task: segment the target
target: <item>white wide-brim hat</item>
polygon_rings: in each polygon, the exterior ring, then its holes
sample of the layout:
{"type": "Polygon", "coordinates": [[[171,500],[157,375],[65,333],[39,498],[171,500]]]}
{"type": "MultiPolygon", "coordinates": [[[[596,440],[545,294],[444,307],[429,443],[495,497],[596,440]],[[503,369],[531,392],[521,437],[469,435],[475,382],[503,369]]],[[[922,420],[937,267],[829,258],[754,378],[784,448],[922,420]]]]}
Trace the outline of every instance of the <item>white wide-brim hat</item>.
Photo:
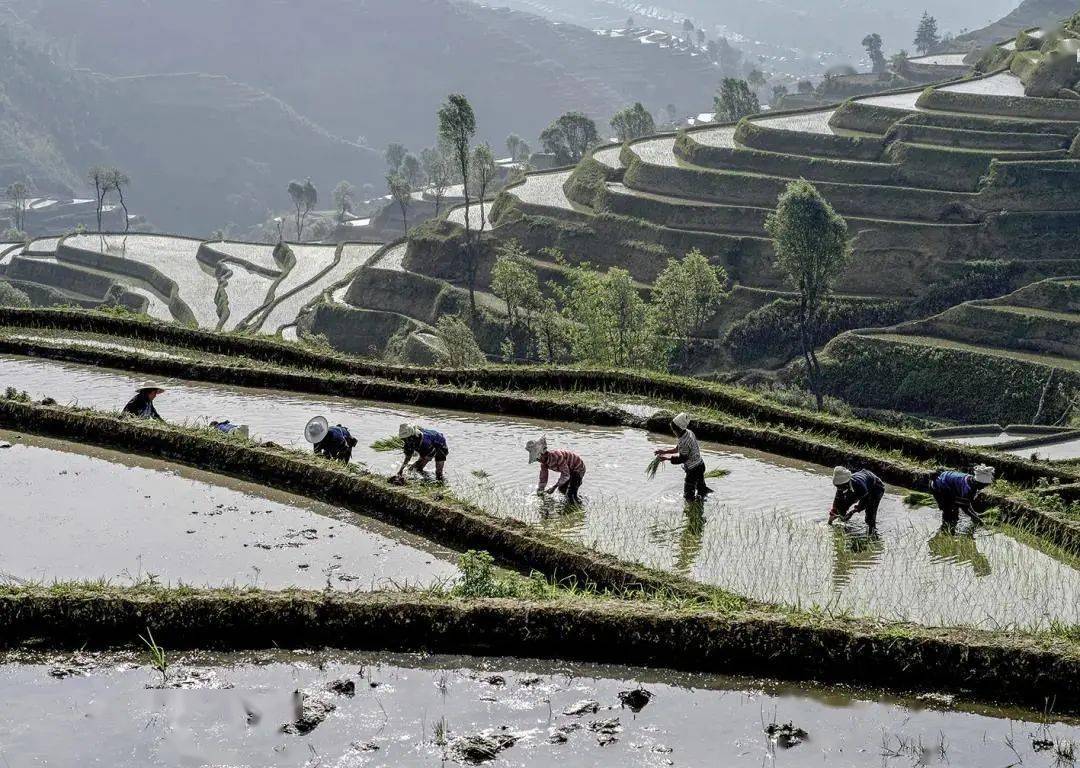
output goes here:
{"type": "Polygon", "coordinates": [[[690,415],[684,412],[679,414],[672,419],[673,424],[680,429],[688,429],[690,422],[690,415]]]}
{"type": "Polygon", "coordinates": [[[527,442],[526,447],[529,457],[529,464],[539,461],[543,453],[547,451],[546,436],[541,438],[527,442]]]}
{"type": "Polygon", "coordinates": [[[329,431],[329,424],[326,417],[318,416],[311,419],[305,427],[304,432],[305,439],[310,443],[316,444],[322,441],[327,435],[329,431]]]}
{"type": "Polygon", "coordinates": [[[419,437],[423,434],[419,426],[403,423],[399,425],[398,436],[403,439],[407,439],[411,437],[419,437]]]}
{"type": "Polygon", "coordinates": [[[851,471],[845,467],[841,466],[834,467],[833,479],[832,481],[834,486],[839,487],[846,485],[851,481],[852,477],[851,471]]]}
{"type": "Polygon", "coordinates": [[[987,465],[980,465],[975,467],[974,474],[975,479],[977,482],[989,485],[994,482],[994,468],[987,465]]]}
{"type": "Polygon", "coordinates": [[[144,381],[137,387],[137,391],[140,392],[152,390],[162,391],[166,391],[167,388],[161,383],[153,381],[144,381]]]}

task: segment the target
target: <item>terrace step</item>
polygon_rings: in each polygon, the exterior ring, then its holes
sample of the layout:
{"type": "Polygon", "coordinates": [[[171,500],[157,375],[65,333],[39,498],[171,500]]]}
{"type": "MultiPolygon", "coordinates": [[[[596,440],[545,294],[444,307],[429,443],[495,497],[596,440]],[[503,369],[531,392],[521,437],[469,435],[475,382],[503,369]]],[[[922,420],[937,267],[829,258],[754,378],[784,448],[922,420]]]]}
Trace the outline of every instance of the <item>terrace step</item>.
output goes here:
{"type": "Polygon", "coordinates": [[[913,144],[969,149],[1032,151],[1068,150],[1072,136],[1056,133],[1013,132],[982,130],[970,130],[902,122],[896,125],[889,133],[889,138],[913,144]]]}
{"type": "Polygon", "coordinates": [[[940,315],[918,323],[916,328],[926,330],[936,336],[966,343],[983,343],[1003,349],[1080,358],[1080,322],[1075,318],[1063,319],[1053,313],[1034,313],[1022,308],[991,304],[966,303],[951,309],[940,315]]]}
{"type": "Polygon", "coordinates": [[[1047,367],[1080,372],[1080,361],[1060,356],[1028,351],[1021,351],[965,342],[929,335],[902,333],[859,332],[858,336],[868,339],[877,339],[895,343],[917,345],[927,347],[949,349],[1025,362],[1047,367]]]}

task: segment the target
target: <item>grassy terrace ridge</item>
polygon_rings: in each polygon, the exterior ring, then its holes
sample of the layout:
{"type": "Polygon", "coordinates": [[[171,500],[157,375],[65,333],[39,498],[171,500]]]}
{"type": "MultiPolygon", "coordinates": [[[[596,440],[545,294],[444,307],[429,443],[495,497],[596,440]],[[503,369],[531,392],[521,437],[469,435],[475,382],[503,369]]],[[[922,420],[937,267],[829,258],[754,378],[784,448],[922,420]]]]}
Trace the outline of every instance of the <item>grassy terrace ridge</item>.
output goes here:
{"type": "Polygon", "coordinates": [[[1057,356],[972,344],[934,336],[911,333],[895,333],[867,330],[855,332],[860,336],[896,343],[953,349],[976,354],[1018,360],[1049,367],[1058,367],[1080,372],[1080,362],[1057,356]]]}
{"type": "Polygon", "coordinates": [[[874,685],[906,692],[914,690],[953,691],[972,698],[1044,708],[1050,700],[1056,713],[1080,712],[1080,646],[1075,635],[1021,635],[920,627],[747,610],[725,613],[694,605],[676,606],[549,588],[537,599],[458,598],[444,592],[334,594],[302,591],[217,590],[144,586],[127,588],[75,583],[41,587],[0,587],[0,618],[5,646],[27,645],[65,648],[131,646],[148,628],[168,649],[230,649],[323,647],[482,654],[652,665],[691,671],[766,675],[771,678],[874,685]]]}
{"type": "Polygon", "coordinates": [[[417,523],[430,534],[474,545],[491,544],[496,556],[541,573],[495,589],[516,599],[464,599],[452,590],[335,595],[323,592],[172,588],[143,584],[124,589],[96,582],[0,587],[0,644],[72,647],[130,644],[148,627],[168,647],[236,648],[329,646],[482,653],[660,664],[690,670],[759,673],[777,677],[957,691],[976,697],[1040,706],[1055,697],[1057,711],[1080,711],[1080,631],[1063,625],[1044,633],[996,632],[920,626],[778,609],[642,568],[627,565],[517,523],[494,518],[450,497],[393,487],[380,478],[307,455],[211,433],[74,409],[1,400],[0,423],[9,428],[126,449],[278,486],[370,514],[380,512],[393,523],[417,523]]]}
{"type": "MultiPolygon", "coordinates": [[[[651,392],[645,392],[656,404],[673,410],[690,409],[695,416],[695,430],[702,439],[755,448],[828,466],[844,463],[870,468],[888,482],[916,490],[927,489],[933,466],[944,464],[967,467],[983,461],[995,464],[1006,481],[980,499],[983,510],[994,508],[1002,520],[1017,523],[1042,538],[1069,551],[1080,552],[1080,513],[1064,499],[1042,493],[1031,484],[1055,485],[1080,480],[1080,468],[1045,465],[1004,454],[938,442],[921,435],[827,415],[790,410],[747,392],[726,388],[724,398],[695,397],[689,389],[693,381],[659,376],[651,392]],[[767,419],[751,410],[756,404],[788,415],[787,421],[767,419]],[[861,430],[870,430],[883,441],[879,445],[860,439],[861,430]],[[925,455],[915,455],[908,445],[925,448],[925,455]]],[[[552,375],[525,382],[496,379],[497,388],[479,378],[466,378],[467,372],[453,372],[462,378],[430,378],[440,372],[409,369],[413,377],[399,378],[326,373],[326,369],[310,368],[298,370],[246,359],[228,361],[167,357],[125,348],[118,350],[100,346],[56,344],[34,338],[13,338],[0,332],[0,352],[36,356],[151,374],[219,383],[452,408],[469,411],[510,414],[599,425],[619,425],[667,431],[666,417],[661,415],[645,421],[612,405],[612,394],[622,394],[617,387],[605,387],[603,378],[589,377],[590,387],[550,386],[566,382],[567,371],[539,369],[534,373],[552,375]]],[[[706,394],[717,385],[703,384],[706,394]]],[[[480,378],[485,370],[470,372],[480,378]]]]}

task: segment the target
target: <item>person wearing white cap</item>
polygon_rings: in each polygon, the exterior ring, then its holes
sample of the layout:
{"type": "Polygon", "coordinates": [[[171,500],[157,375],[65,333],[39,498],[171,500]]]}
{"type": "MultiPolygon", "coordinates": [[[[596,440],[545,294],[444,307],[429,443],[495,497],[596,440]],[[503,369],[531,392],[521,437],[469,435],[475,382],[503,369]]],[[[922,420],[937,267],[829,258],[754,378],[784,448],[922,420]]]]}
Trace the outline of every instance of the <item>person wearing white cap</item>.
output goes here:
{"type": "Polygon", "coordinates": [[[975,497],[981,490],[994,482],[994,469],[987,465],[979,465],[974,468],[974,475],[952,470],[940,471],[931,482],[931,491],[939,508],[942,512],[942,527],[949,530],[955,530],[959,520],[959,515],[962,510],[977,523],[981,523],[982,519],[974,510],[975,497]]]}
{"type": "Polygon", "coordinates": [[[421,473],[429,461],[434,457],[436,469],[436,481],[444,481],[444,468],[448,453],[448,446],[445,436],[437,431],[405,423],[399,425],[399,437],[403,440],[404,460],[396,476],[402,479],[405,468],[414,454],[418,457],[412,469],[421,473]]]}
{"type": "Polygon", "coordinates": [[[315,455],[323,455],[330,459],[347,463],[351,460],[352,450],[358,443],[347,428],[339,424],[331,427],[324,417],[319,416],[310,420],[305,428],[305,437],[313,446],[315,455]]]}
{"type": "Polygon", "coordinates": [[[126,404],[122,411],[122,415],[155,420],[164,421],[155,408],[153,401],[158,395],[166,391],[165,387],[156,382],[146,381],[139,386],[134,397],[126,404]]]}
{"type": "Polygon", "coordinates": [[[835,519],[840,518],[845,522],[860,511],[864,512],[866,525],[870,535],[876,534],[877,513],[885,491],[885,485],[875,474],[865,469],[854,472],[843,466],[839,466],[834,469],[833,484],[837,490],[827,523],[831,525],[835,519]]]}
{"type": "Polygon", "coordinates": [[[701,455],[699,443],[693,431],[689,429],[690,417],[687,413],[679,413],[671,422],[673,431],[679,440],[675,448],[655,450],[655,455],[673,464],[682,464],[685,473],[684,484],[684,497],[687,502],[702,500],[713,491],[705,483],[706,467],[701,455]]]}
{"type": "Polygon", "coordinates": [[[585,461],[577,454],[568,450],[548,450],[545,436],[528,442],[525,446],[529,456],[529,464],[540,462],[540,471],[537,489],[537,493],[552,495],[557,490],[565,496],[568,503],[580,505],[581,501],[579,494],[586,470],[585,461]],[[551,470],[559,473],[558,480],[548,489],[547,483],[551,470]]]}

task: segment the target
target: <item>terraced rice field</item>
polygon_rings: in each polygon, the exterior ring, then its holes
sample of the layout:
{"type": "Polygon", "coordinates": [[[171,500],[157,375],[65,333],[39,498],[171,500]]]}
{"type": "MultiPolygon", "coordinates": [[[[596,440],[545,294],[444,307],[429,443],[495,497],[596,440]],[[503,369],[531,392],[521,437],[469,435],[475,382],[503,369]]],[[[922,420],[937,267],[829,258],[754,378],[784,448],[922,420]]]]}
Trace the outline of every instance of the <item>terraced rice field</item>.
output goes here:
{"type": "Polygon", "coordinates": [[[938,54],[913,58],[909,59],[910,63],[925,65],[939,66],[958,67],[964,66],[967,53],[949,53],[947,54],[938,54]]]}
{"type": "Polygon", "coordinates": [[[252,270],[239,261],[222,262],[221,268],[228,271],[228,277],[222,276],[228,301],[228,316],[220,325],[220,329],[228,331],[235,330],[248,318],[265,306],[274,283],[273,279],[252,270]]]}
{"type": "Polygon", "coordinates": [[[615,169],[621,167],[620,157],[622,149],[622,144],[618,144],[593,151],[593,159],[605,166],[615,169]]]}
{"type": "Polygon", "coordinates": [[[316,300],[332,286],[348,278],[351,273],[368,262],[382,246],[378,244],[364,244],[354,243],[342,245],[339,262],[316,281],[278,303],[263,322],[263,331],[281,330],[296,323],[302,309],[316,300]]]}
{"type": "Polygon", "coordinates": [[[232,259],[239,260],[269,270],[280,272],[281,268],[273,256],[275,245],[266,244],[222,241],[207,243],[207,247],[232,259]]]}
{"type": "Polygon", "coordinates": [[[197,261],[196,256],[200,245],[200,241],[153,235],[131,234],[126,237],[112,236],[104,238],[97,235],[72,235],[65,240],[65,247],[133,260],[154,268],[177,285],[179,298],[190,308],[200,328],[217,328],[219,318],[214,298],[218,287],[218,280],[212,270],[197,261]]]}
{"type": "Polygon", "coordinates": [[[953,92],[975,94],[989,96],[1025,97],[1024,86],[1017,76],[1010,72],[1003,72],[984,78],[970,80],[942,87],[938,90],[953,92]]]}
{"type": "MultiPolygon", "coordinates": [[[[470,214],[470,227],[475,230],[481,231],[490,230],[493,225],[491,218],[491,210],[494,202],[484,202],[482,206],[472,201],[469,206],[470,214]],[[481,226],[481,207],[483,211],[483,226],[481,226]]],[[[465,215],[466,207],[463,205],[453,208],[446,216],[447,220],[465,227],[465,215]]]]}
{"type": "Polygon", "coordinates": [[[919,755],[950,757],[948,764],[933,757],[925,764],[1004,766],[1021,759],[1025,766],[1050,766],[1036,740],[1080,741],[1076,721],[984,707],[950,711],[909,698],[900,699],[844,688],[784,685],[764,680],[671,672],[647,668],[502,658],[319,650],[315,652],[184,653],[171,655],[172,668],[163,687],[159,673],[121,653],[36,654],[9,652],[0,657],[0,732],[5,733],[5,752],[60,766],[73,754],[92,754],[104,765],[251,765],[280,767],[309,765],[348,766],[427,766],[470,763],[460,756],[461,739],[481,733],[507,735],[506,748],[487,764],[498,766],[705,766],[724,754],[723,764],[743,768],[775,764],[791,768],[913,765],[919,755]],[[280,732],[283,725],[296,720],[294,690],[327,705],[325,714],[302,734],[280,732]],[[763,732],[769,724],[789,722],[807,731],[806,742],[786,750],[763,732]],[[621,707],[619,693],[644,686],[653,696],[640,713],[621,707]],[[352,683],[352,695],[331,692],[338,682],[352,683]]]}
{"type": "Polygon", "coordinates": [[[649,139],[636,142],[629,145],[632,152],[644,162],[649,164],[673,167],[679,165],[679,161],[674,152],[674,136],[661,136],[654,139],[649,139]]]}
{"type": "Polygon", "coordinates": [[[54,254],[61,239],[60,237],[44,237],[35,239],[26,245],[23,252],[29,254],[54,254]]]}
{"type": "Polygon", "coordinates": [[[403,242],[387,249],[377,259],[372,261],[371,266],[381,269],[400,271],[404,269],[403,262],[407,254],[407,243],[403,242]]]}
{"type": "Polygon", "coordinates": [[[851,135],[851,131],[839,131],[834,129],[829,125],[829,121],[835,113],[835,108],[813,112],[794,114],[771,118],[754,120],[754,123],[764,128],[784,130],[815,134],[838,135],[851,135]]]}
{"type": "Polygon", "coordinates": [[[0,544],[0,582],[14,583],[104,579],[112,584],[139,583],[151,578],[165,585],[216,586],[364,590],[404,583],[429,585],[454,577],[456,556],[425,541],[341,509],[204,472],[64,442],[0,433],[0,439],[14,446],[6,450],[0,485],[5,501],[3,513],[7,532],[0,544]]]}
{"type": "Polygon", "coordinates": [[[567,198],[562,188],[571,175],[570,169],[557,172],[528,175],[523,183],[507,190],[525,204],[570,210],[574,210],[572,203],[567,198]]]}
{"type": "Polygon", "coordinates": [[[871,105],[911,111],[917,111],[916,103],[923,91],[913,91],[902,93],[890,94],[879,96],[864,97],[856,100],[860,103],[871,105]]]}
{"type": "Polygon", "coordinates": [[[959,350],[1030,362],[1045,365],[1050,365],[1080,371],[1080,362],[1066,358],[987,346],[982,346],[935,337],[912,334],[873,333],[869,336],[887,341],[959,350]]]}
{"type": "Polygon", "coordinates": [[[300,309],[317,296],[324,286],[328,287],[332,281],[326,282],[337,257],[338,245],[302,245],[292,244],[292,249],[297,262],[277,287],[274,303],[254,321],[253,327],[267,333],[276,333],[281,327],[294,323],[300,309]]]}
{"type": "Polygon", "coordinates": [[[737,146],[734,139],[734,135],[736,126],[732,125],[726,125],[708,129],[694,131],[690,134],[694,140],[704,145],[725,148],[734,148],[737,146]]]}
{"type": "MultiPolygon", "coordinates": [[[[898,489],[885,497],[879,519],[880,538],[867,540],[856,522],[849,529],[829,528],[824,521],[833,497],[829,469],[743,448],[711,444],[702,446],[708,468],[728,470],[728,476],[709,481],[717,492],[703,508],[686,508],[682,501],[682,472],[669,466],[650,482],[643,471],[655,448],[672,443],[672,438],[627,428],[588,428],[529,419],[516,419],[176,381],[157,404],[166,419],[225,418],[249,425],[255,438],[309,451],[301,436],[303,424],[316,413],[351,427],[360,442],[353,456],[376,472],[389,473],[400,465],[401,454],[374,452],[370,444],[395,433],[400,422],[415,422],[441,429],[450,442],[449,482],[454,491],[497,515],[512,516],[622,558],[673,571],[765,601],[930,624],[1041,627],[1053,620],[1080,622],[1080,572],[1003,534],[981,530],[974,536],[939,536],[940,516],[931,509],[905,509],[898,489]],[[544,433],[550,445],[578,451],[587,461],[584,509],[567,509],[549,497],[534,496],[538,471],[527,463],[523,444],[544,433]]],[[[23,358],[0,360],[0,386],[10,382],[32,394],[104,409],[116,409],[129,397],[139,378],[130,374],[23,358]]]]}

